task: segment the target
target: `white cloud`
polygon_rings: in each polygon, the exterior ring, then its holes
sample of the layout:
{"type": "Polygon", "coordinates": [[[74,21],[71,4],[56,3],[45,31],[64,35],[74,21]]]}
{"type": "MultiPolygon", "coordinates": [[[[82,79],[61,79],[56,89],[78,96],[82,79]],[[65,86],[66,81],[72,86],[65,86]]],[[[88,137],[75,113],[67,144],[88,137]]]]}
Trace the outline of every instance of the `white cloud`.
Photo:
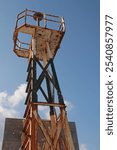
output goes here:
{"type": "Polygon", "coordinates": [[[25,91],[26,87],[26,84],[21,84],[16,90],[13,95],[8,97],[8,102],[10,102],[13,107],[19,104],[19,102],[23,100],[24,98],[25,100],[26,95],[25,91]]]}
{"type": "Polygon", "coordinates": [[[0,106],[0,120],[2,118],[9,117],[13,117],[17,116],[17,113],[15,109],[11,108],[5,108],[4,106],[0,106]]]}
{"type": "Polygon", "coordinates": [[[88,150],[87,145],[85,144],[81,144],[80,146],[80,150],[88,150]]]}
{"type": "Polygon", "coordinates": [[[0,103],[1,107],[6,107],[6,105],[11,108],[12,108],[18,105],[21,101],[25,99],[26,95],[25,91],[26,87],[26,84],[22,84],[14,91],[13,95],[9,95],[6,91],[0,92],[0,103]]]}
{"type": "Polygon", "coordinates": [[[65,105],[67,106],[67,110],[70,110],[74,108],[73,104],[69,101],[66,101],[65,99],[65,105]]]}
{"type": "Polygon", "coordinates": [[[0,95],[0,106],[3,102],[4,104],[4,100],[5,101],[7,96],[7,92],[1,92],[0,95]]]}
{"type": "Polygon", "coordinates": [[[25,99],[26,94],[25,93],[26,84],[22,84],[14,91],[13,95],[9,95],[6,91],[0,92],[0,130],[1,128],[0,137],[0,150],[2,145],[2,143],[1,145],[2,141],[4,128],[4,124],[5,118],[8,118],[6,117],[11,118],[18,117],[18,112],[16,106],[18,106],[18,105],[21,101],[25,99]]]}
{"type": "Polygon", "coordinates": [[[6,91],[0,92],[0,121],[3,125],[2,121],[5,119],[3,118],[10,117],[8,118],[13,117],[17,117],[18,115],[17,109],[15,108],[21,101],[25,99],[25,92],[26,84],[22,84],[14,91],[13,95],[9,95],[6,91]]]}

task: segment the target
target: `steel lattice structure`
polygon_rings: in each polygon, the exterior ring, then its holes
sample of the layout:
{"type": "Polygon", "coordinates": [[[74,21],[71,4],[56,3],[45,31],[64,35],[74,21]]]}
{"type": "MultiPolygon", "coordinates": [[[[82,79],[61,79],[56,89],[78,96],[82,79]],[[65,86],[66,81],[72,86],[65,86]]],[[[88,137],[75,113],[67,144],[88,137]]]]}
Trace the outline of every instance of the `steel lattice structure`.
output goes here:
{"type": "Polygon", "coordinates": [[[14,51],[19,57],[28,58],[29,62],[27,72],[28,73],[27,78],[27,87],[26,89],[27,95],[25,103],[26,105],[26,109],[24,115],[23,127],[22,138],[22,143],[20,149],[23,150],[75,150],[68,122],[66,108],[62,94],[59,84],[55,68],[53,61],[57,52],[65,32],[65,27],[64,18],[40,12],[32,11],[27,9],[17,15],[16,25],[13,38],[14,40],[14,51]],[[39,111],[40,107],[48,107],[49,111],[50,111],[48,120],[44,120],[39,111]],[[42,96],[39,98],[40,94],[42,96]]]}

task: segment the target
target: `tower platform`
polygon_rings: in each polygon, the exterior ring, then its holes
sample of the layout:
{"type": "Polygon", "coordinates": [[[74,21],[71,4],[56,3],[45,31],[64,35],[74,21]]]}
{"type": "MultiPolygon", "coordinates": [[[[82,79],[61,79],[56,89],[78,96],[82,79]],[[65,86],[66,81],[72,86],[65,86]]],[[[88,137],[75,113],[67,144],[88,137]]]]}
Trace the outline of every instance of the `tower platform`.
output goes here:
{"type": "MultiPolygon", "coordinates": [[[[21,145],[21,135],[23,127],[23,119],[13,118],[6,118],[5,123],[4,135],[2,147],[2,150],[19,150],[19,149],[21,145]]],[[[75,146],[75,150],[79,150],[78,141],[76,129],[75,122],[69,122],[70,129],[73,140],[75,146]]],[[[39,134],[40,134],[39,138],[39,142],[40,144],[44,142],[43,137],[42,131],[39,128],[39,134]]],[[[48,127],[49,129],[50,124],[48,120],[45,120],[43,121],[47,129],[48,127]]],[[[61,138],[64,138],[64,135],[61,134],[61,138]]]]}
{"type": "Polygon", "coordinates": [[[31,53],[32,51],[33,53],[33,48],[34,46],[36,50],[35,53],[36,57],[40,60],[41,60],[45,59],[43,57],[44,54],[47,58],[48,61],[50,58],[50,53],[52,58],[56,55],[57,51],[60,46],[60,44],[65,32],[65,27],[64,18],[62,17],[52,15],[34,11],[28,10],[27,9],[17,15],[16,25],[13,37],[14,43],[14,49],[13,49],[17,56],[25,58],[29,58],[31,53]]]}

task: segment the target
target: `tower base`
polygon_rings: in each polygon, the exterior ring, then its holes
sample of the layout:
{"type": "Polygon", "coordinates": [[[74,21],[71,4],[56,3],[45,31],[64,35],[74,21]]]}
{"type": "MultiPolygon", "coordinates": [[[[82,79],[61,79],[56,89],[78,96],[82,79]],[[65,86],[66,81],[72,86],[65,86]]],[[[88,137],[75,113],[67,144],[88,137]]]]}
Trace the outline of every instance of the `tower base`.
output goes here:
{"type": "MultiPolygon", "coordinates": [[[[19,149],[21,145],[21,137],[23,126],[23,121],[22,119],[14,118],[6,118],[5,123],[4,135],[3,139],[2,150],[19,150],[19,149]]],[[[70,129],[73,140],[75,146],[75,150],[79,150],[79,146],[78,141],[76,129],[75,122],[69,122],[70,129]]],[[[44,120],[46,121],[43,121],[48,128],[50,125],[49,121],[48,120],[44,120]]],[[[40,143],[43,142],[43,138],[41,138],[41,129],[39,132],[40,135],[39,140],[40,143]]]]}

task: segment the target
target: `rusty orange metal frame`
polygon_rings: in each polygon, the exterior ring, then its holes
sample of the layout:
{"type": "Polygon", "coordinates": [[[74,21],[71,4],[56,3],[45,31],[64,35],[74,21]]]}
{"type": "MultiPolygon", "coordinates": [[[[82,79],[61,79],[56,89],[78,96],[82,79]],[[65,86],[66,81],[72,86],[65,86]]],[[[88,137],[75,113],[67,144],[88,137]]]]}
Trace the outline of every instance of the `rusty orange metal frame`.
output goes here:
{"type": "Polygon", "coordinates": [[[27,9],[22,12],[18,14],[14,34],[14,51],[18,56],[30,59],[27,71],[28,72],[27,79],[28,84],[26,89],[27,95],[25,105],[26,103],[26,109],[24,115],[23,127],[22,138],[21,136],[22,141],[20,149],[23,150],[75,150],[71,133],[68,122],[66,108],[62,94],[59,84],[55,68],[53,61],[56,53],[59,47],[65,32],[65,25],[63,17],[60,17],[39,12],[28,10],[27,9]],[[41,116],[39,112],[39,106],[43,107],[47,106],[50,111],[49,115],[49,119],[45,121],[41,116]],[[27,34],[31,35],[31,40],[29,44],[23,41],[22,43],[18,37],[19,33],[27,34]],[[47,28],[47,23],[50,22],[59,23],[59,28],[55,30],[56,29],[47,28]],[[27,23],[27,17],[31,17],[36,24],[27,23]],[[43,95],[43,100],[38,99],[39,92],[43,95]],[[21,44],[27,45],[27,48],[22,48],[21,44]],[[23,19],[25,21],[19,25],[19,21],[23,19]],[[40,21],[44,21],[44,26],[41,26],[40,21]],[[42,70],[37,74],[37,67],[42,70]],[[55,19],[60,19],[58,20],[55,19]]]}

